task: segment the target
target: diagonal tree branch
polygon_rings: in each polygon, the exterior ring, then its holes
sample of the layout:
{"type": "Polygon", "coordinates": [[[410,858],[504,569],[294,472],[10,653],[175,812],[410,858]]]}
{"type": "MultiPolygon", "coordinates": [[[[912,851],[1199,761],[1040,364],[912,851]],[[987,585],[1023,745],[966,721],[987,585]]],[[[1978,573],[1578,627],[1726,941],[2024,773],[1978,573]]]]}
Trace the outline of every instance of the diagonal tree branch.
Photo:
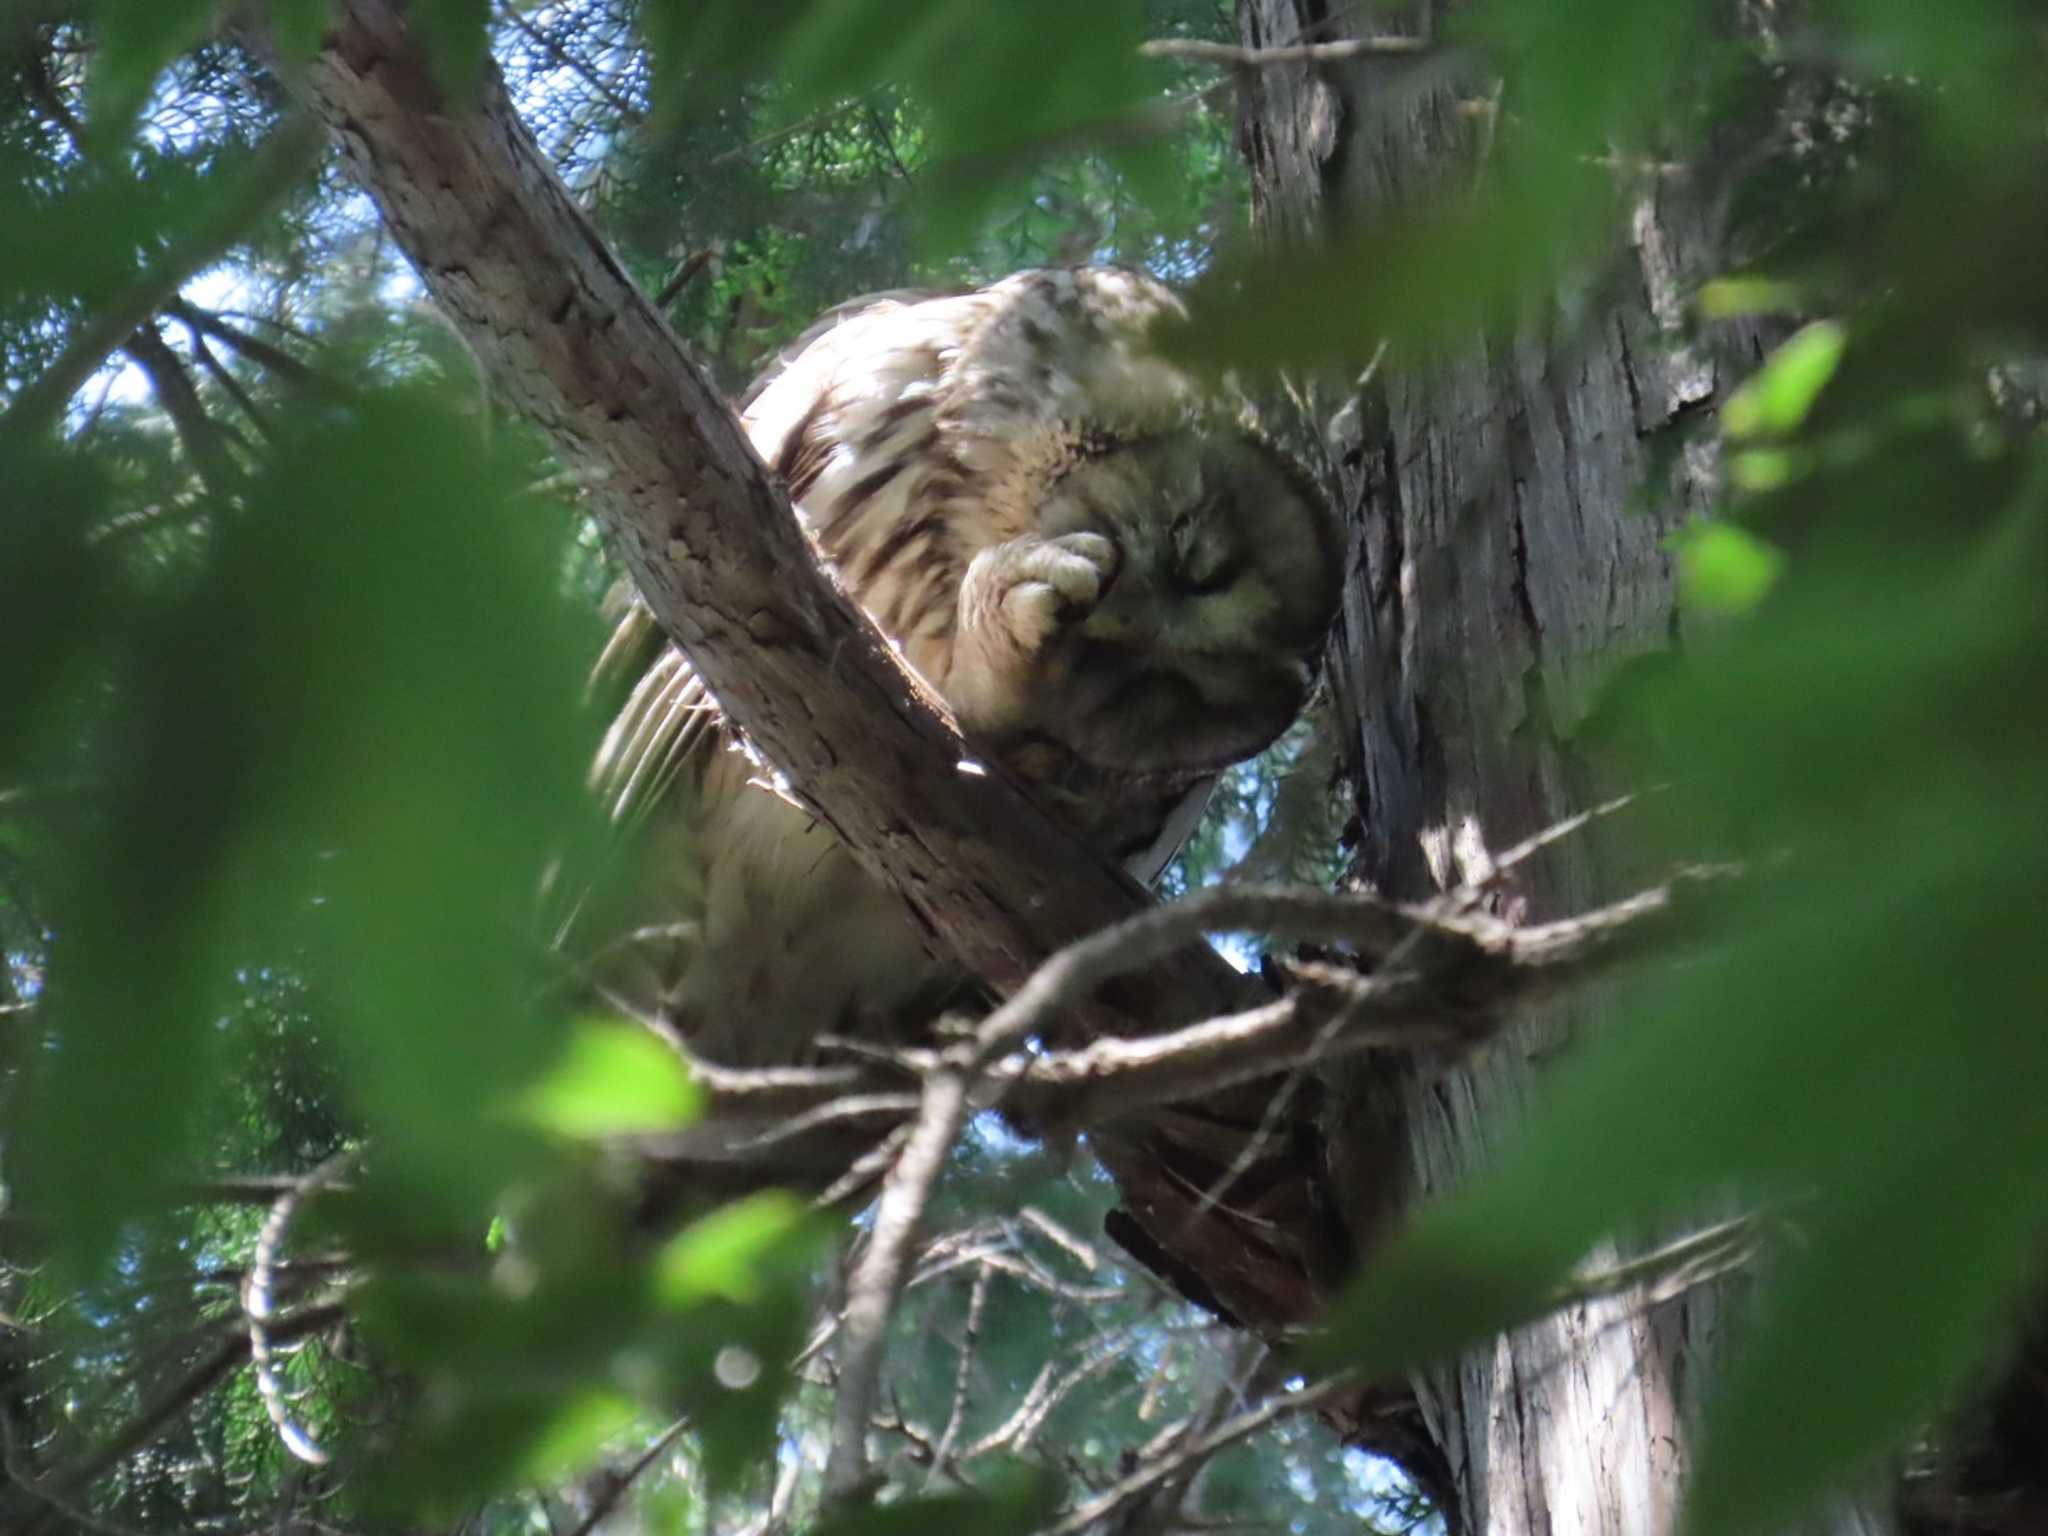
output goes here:
{"type": "MultiPolygon", "coordinates": [[[[896,660],[884,639],[818,569],[788,504],[746,442],[723,400],[607,250],[516,115],[494,72],[468,108],[444,97],[408,34],[397,0],[345,0],[323,51],[305,73],[309,91],[400,246],[510,403],[545,428],[571,468],[589,473],[591,501],[662,625],[683,647],[731,717],[906,907],[931,942],[1000,989],[1016,986],[1055,948],[1145,907],[1138,885],[1080,843],[998,775],[963,774],[964,746],[939,700],[896,660]]],[[[1218,959],[1198,957],[1145,977],[1143,1018],[1200,1018],[1247,1002],[1245,984],[1218,959]]]]}

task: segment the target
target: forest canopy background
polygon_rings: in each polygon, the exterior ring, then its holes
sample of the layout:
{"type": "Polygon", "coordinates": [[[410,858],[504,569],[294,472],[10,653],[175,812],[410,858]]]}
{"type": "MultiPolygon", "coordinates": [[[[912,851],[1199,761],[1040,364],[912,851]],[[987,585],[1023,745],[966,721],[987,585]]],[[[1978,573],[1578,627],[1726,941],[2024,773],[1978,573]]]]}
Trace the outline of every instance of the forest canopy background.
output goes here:
{"type": "MultiPolygon", "coordinates": [[[[2048,838],[2040,680],[2048,631],[2039,366],[2048,311],[2044,16],[2019,0],[1931,8],[1861,0],[1797,7],[1486,4],[1386,16],[1415,46],[1333,63],[1453,103],[1467,174],[1413,193],[1400,220],[1246,234],[1230,67],[1139,55],[1143,40],[1235,41],[1212,5],[420,4],[412,16],[457,101],[491,56],[566,182],[713,377],[731,389],[827,305],[872,289],[976,281],[1030,263],[1116,258],[1192,285],[1184,355],[1263,379],[1313,455],[1360,379],[1597,318],[1635,204],[1682,180],[1720,225],[1726,268],[1673,314],[1668,346],[1740,356],[1747,385],[1668,434],[1666,460],[1717,453],[1723,504],[1672,542],[1682,610],[1670,650],[1618,663],[1582,746],[1655,795],[1630,812],[1644,867],[1740,867],[1684,925],[1686,964],[1631,975],[1627,1027],[1573,1052],[1512,1160],[1420,1218],[1361,1278],[1304,1364],[1397,1372],[1541,1309],[1603,1238],[1643,1236],[1735,1196],[1758,1217],[1760,1307],[1725,1369],[1694,1488],[1700,1530],[1747,1530],[1872,1473],[1997,1367],[2037,1273],[2048,1142],[2039,884],[2048,838]]],[[[0,117],[0,443],[7,493],[0,578],[0,1062],[6,1069],[0,1428],[25,1527],[236,1528],[295,1510],[339,1529],[379,1529],[406,1509],[504,1530],[597,1507],[593,1466],[668,1457],[633,1496],[648,1528],[745,1526],[818,1428],[822,1387],[798,1383],[821,1235],[792,1203],[755,1200],[630,1260],[599,1216],[617,1172],[594,1144],[689,1113],[691,1085],[616,1029],[577,1023],[530,925],[536,872],[598,834],[579,783],[593,724],[581,698],[608,561],[545,445],[502,409],[283,85],[320,43],[322,4],[262,7],[256,53],[207,4],[14,7],[0,117]],[[333,1169],[291,1234],[271,1391],[258,1391],[238,1295],[265,1212],[234,1179],[333,1169]],[[322,1468],[288,1454],[295,1433],[335,1456],[322,1468]]],[[[990,1134],[962,1150],[946,1216],[1039,1272],[1013,1289],[969,1263],[903,1317],[895,1434],[945,1429],[974,1355],[977,1408],[1020,1401],[1064,1346],[1105,1364],[1005,1460],[1100,1488],[1126,1448],[1238,1388],[1197,1315],[1096,1248],[1103,1187],[990,1134]]],[[[1204,1513],[1418,1519],[1410,1493],[1297,1431],[1204,1487],[1204,1513]]],[[[1270,821],[1286,780],[1241,775],[1176,879],[1199,886],[1270,821]]],[[[1267,865],[1328,885],[1343,860],[1314,817],[1267,865]]],[[[1049,1485],[983,1479],[984,1519],[1043,1524],[1049,1485]]]]}

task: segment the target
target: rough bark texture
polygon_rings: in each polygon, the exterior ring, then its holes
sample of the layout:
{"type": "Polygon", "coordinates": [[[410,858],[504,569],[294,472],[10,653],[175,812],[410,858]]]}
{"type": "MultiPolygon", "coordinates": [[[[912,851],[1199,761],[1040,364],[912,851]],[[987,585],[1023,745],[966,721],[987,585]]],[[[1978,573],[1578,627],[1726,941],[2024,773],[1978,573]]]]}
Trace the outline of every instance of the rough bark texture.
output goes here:
{"type": "MultiPolygon", "coordinates": [[[[1627,274],[1602,310],[1572,326],[1538,324],[1427,369],[1378,376],[1339,412],[1326,436],[1364,559],[1349,591],[1333,658],[1362,830],[1356,873],[1389,896],[1414,898],[1483,873],[1485,856],[1614,793],[1572,743],[1599,683],[1629,657],[1679,643],[1666,534],[1708,502],[1707,465],[1682,456],[1645,515],[1636,496],[1664,434],[1688,412],[1710,408],[1735,369],[1679,342],[1682,291],[1713,264],[1712,227],[1677,183],[1651,181],[1614,245],[1627,274]]],[[[1705,1287],[1652,1308],[1627,1297],[1569,1309],[1413,1383],[1440,1479],[1454,1489],[1453,1529],[1494,1536],[1557,1532],[1658,1536],[1673,1529],[1699,1370],[1715,1350],[1720,1299],[1705,1287]]],[[[1400,216],[1405,197],[1444,171],[1469,171],[1477,130],[1456,96],[1484,97],[1484,79],[1414,91],[1400,82],[1413,61],[1364,59],[1338,66],[1277,65],[1244,74],[1243,134],[1265,239],[1285,246],[1334,220],[1355,229],[1400,216]]],[[[1443,1073],[1427,1063],[1391,1075],[1341,1067],[1324,1078],[1330,1192],[1353,1234],[1371,1234],[1385,1220],[1391,1184],[1423,1199],[1485,1161],[1513,1129],[1544,1048],[1601,1022],[1591,1001],[1532,1018],[1479,1059],[1443,1073]]],[[[1512,901],[1535,920],[1592,905],[1628,880],[1621,834],[1595,827],[1519,869],[1512,901]]],[[[1242,43],[1256,48],[1374,32],[1371,18],[1306,0],[1239,0],[1242,43]]],[[[1874,1530],[1851,1510],[1832,1529],[1874,1530]]],[[[1735,334],[1719,344],[1753,354],[1753,337],[1735,334]]]]}

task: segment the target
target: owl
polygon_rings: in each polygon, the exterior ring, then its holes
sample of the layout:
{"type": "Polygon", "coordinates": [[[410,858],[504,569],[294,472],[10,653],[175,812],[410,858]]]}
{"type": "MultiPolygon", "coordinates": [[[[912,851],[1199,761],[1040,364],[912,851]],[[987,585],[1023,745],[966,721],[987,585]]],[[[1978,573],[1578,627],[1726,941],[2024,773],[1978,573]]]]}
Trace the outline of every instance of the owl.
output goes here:
{"type": "MultiPolygon", "coordinates": [[[[777,360],[741,401],[741,421],[759,455],[786,488],[823,564],[950,706],[973,747],[1004,762],[1085,838],[1148,880],[1163,870],[1222,769],[1270,744],[1303,706],[1337,600],[1342,560],[1339,533],[1310,481],[1226,404],[1146,345],[1152,327],[1183,312],[1171,290],[1135,271],[1092,266],[1021,272],[975,292],[880,295],[835,309],[777,360]]],[[[962,977],[926,949],[895,901],[865,874],[832,832],[763,781],[772,778],[721,725],[715,703],[636,597],[627,597],[599,668],[624,694],[591,775],[630,852],[594,909],[587,963],[610,997],[659,1022],[702,1059],[752,1068],[804,1062],[821,1034],[912,1039],[962,977]]]]}

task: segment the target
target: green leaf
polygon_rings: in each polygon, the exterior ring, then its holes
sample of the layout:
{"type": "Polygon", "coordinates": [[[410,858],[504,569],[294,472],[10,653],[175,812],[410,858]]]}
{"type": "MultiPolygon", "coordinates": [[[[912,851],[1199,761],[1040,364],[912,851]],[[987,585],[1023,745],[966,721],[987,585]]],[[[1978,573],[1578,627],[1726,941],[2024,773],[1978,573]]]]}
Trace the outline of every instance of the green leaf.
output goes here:
{"type": "Polygon", "coordinates": [[[317,52],[333,8],[333,0],[267,0],[272,35],[285,58],[300,61],[308,60],[317,52]]]}
{"type": "Polygon", "coordinates": [[[1753,494],[1762,494],[1782,489],[1800,476],[1806,469],[1806,456],[1789,449],[1750,447],[1730,450],[1727,457],[1731,483],[1740,490],[1753,494]]]}
{"type": "Polygon", "coordinates": [[[617,1392],[593,1391],[577,1394],[557,1404],[538,1433],[524,1447],[515,1471],[518,1482],[546,1486],[588,1465],[605,1446],[629,1430],[640,1416],[632,1401],[617,1392]]]}
{"type": "Polygon", "coordinates": [[[1478,39],[1512,62],[1512,93],[1517,113],[1533,136],[1580,153],[1607,153],[1616,144],[1640,143],[1652,123],[1668,113],[1676,84],[1713,47],[1712,34],[1702,26],[1703,0],[1672,0],[1644,5],[1626,0],[1551,0],[1533,5],[1524,0],[1489,0],[1454,24],[1459,37],[1478,39]]]}
{"type": "Polygon", "coordinates": [[[1779,578],[1786,560],[1782,552],[1739,526],[1718,518],[1694,522],[1673,539],[1678,565],[1681,601],[1687,606],[1710,612],[1747,613],[1759,604],[1779,578]]]}
{"type": "Polygon", "coordinates": [[[887,1504],[847,1503],[831,1511],[813,1527],[813,1536],[914,1536],[931,1531],[974,1532],[978,1536],[1023,1536],[1048,1524],[1058,1509],[1059,1482],[1041,1468],[1017,1469],[982,1491],[895,1501],[887,1504]]]}
{"type": "Polygon", "coordinates": [[[1159,338],[1168,354],[1214,371],[1330,366],[1354,370],[1377,355],[1389,367],[1411,367],[1469,346],[1473,335],[1542,303],[1619,230],[1623,206],[1610,179],[1578,159],[1526,144],[1498,150],[1482,187],[1441,188],[1419,194],[1398,220],[1381,221],[1361,233],[1302,247],[1241,247],[1220,259],[1188,289],[1190,320],[1159,338]]]}
{"type": "Polygon", "coordinates": [[[1696,297],[1696,305],[1702,317],[1709,320],[1726,320],[1762,315],[1796,314],[1802,308],[1802,298],[1795,284],[1776,279],[1751,275],[1719,278],[1703,284],[1696,297]]]}
{"type": "Polygon", "coordinates": [[[639,1026],[607,1018],[578,1021],[560,1061],[518,1100],[522,1115],[541,1127],[569,1137],[592,1138],[642,1131],[674,1130],[691,1122],[701,1111],[705,1095],[676,1051],[639,1026]]]}
{"type": "Polygon", "coordinates": [[[372,1498],[395,1512],[425,1512],[432,1518],[453,1519],[480,1499],[516,1486],[555,1483],[589,1467],[604,1448],[632,1428],[638,1417],[631,1400],[610,1391],[517,1394],[462,1401],[410,1426],[403,1445],[383,1472],[372,1498]]]}
{"type": "Polygon", "coordinates": [[[709,77],[731,88],[746,80],[774,79],[779,112],[792,123],[836,102],[854,102],[886,88],[907,88],[928,115],[935,174],[920,205],[933,240],[945,250],[957,246],[998,198],[1047,157],[1106,142],[1139,177],[1154,174],[1157,162],[1131,145],[1154,94],[1156,73],[1135,55],[1146,21],[1140,0],[1040,0],[1031,6],[973,6],[933,0],[849,0],[834,5],[762,4],[757,0],[662,0],[647,9],[648,36],[655,55],[657,112],[666,120],[687,121],[694,101],[719,97],[693,85],[709,77]],[[1086,47],[1048,48],[1047,37],[1086,38],[1086,47]]]}
{"type": "Polygon", "coordinates": [[[328,990],[346,1082],[392,1186],[480,1231],[491,1197],[531,1155],[501,1109],[555,1049],[554,1023],[530,984],[537,948],[522,926],[547,858],[595,823],[579,784],[586,737],[576,704],[586,623],[564,604],[557,570],[566,527],[518,489],[533,478],[521,455],[486,453],[473,428],[420,393],[364,400],[303,418],[235,505],[218,505],[196,577],[104,612],[122,703],[92,748],[103,807],[57,871],[48,1013],[54,1048],[35,1058],[20,1157],[37,1199],[79,1213],[60,1233],[67,1261],[93,1266],[123,1221],[177,1179],[216,1072],[214,1022],[239,1004],[238,972],[253,954],[293,953],[328,990]]]}
{"type": "Polygon", "coordinates": [[[92,80],[93,137],[110,149],[129,128],[164,68],[205,36],[215,8],[212,0],[98,0],[94,14],[99,47],[92,80]]]}
{"type": "Polygon", "coordinates": [[[415,0],[408,13],[408,27],[420,40],[432,75],[453,103],[464,107],[473,100],[488,59],[489,0],[415,0]]]}
{"type": "Polygon", "coordinates": [[[678,1308],[716,1297],[744,1305],[758,1301],[763,1294],[766,1272],[772,1267],[785,1268],[793,1245],[809,1246],[805,1206],[794,1197],[781,1191],[768,1191],[729,1204],[698,1220],[663,1247],[654,1265],[655,1294],[660,1304],[678,1308]]]}
{"type": "Polygon", "coordinates": [[[1738,1204],[1777,1214],[1780,1240],[1758,1267],[1754,1321],[1706,1415],[1694,1519],[1711,1536],[1770,1529],[1878,1462],[1972,1381],[2041,1277],[2048,1090],[2048,985],[2035,932],[2039,870],[2048,860],[2048,728],[2034,700],[2048,648],[2038,577],[2048,538],[2048,458],[2038,446],[1996,476],[1972,469],[1959,435],[1938,480],[1957,496],[2011,498],[2003,513],[1965,542],[1927,521],[1919,482],[1862,458],[1816,474],[1808,507],[1827,509],[1764,608],[1648,685],[1665,754],[1686,776],[1652,806],[1643,844],[1739,855],[1749,873],[1698,916],[1684,963],[1640,976],[1616,1000],[1615,1023],[1550,1070],[1523,1135],[1453,1197],[1422,1210],[1339,1303],[1313,1363],[1359,1363],[1374,1375],[1420,1364],[1541,1313],[1594,1247],[1738,1204]]]}
{"type": "Polygon", "coordinates": [[[102,555],[90,547],[85,534],[110,491],[94,464],[34,441],[22,442],[0,433],[0,482],[11,488],[6,508],[0,515],[0,537],[10,554],[0,565],[0,698],[8,702],[0,712],[0,788],[12,787],[24,752],[57,705],[55,697],[66,675],[93,638],[93,617],[107,597],[111,574],[102,555]]]}
{"type": "MultiPolygon", "coordinates": [[[[2015,1326],[2022,1299],[2038,1273],[2044,1222],[2028,1212],[2044,1172],[2039,1135],[2021,1143],[1966,1135],[1934,1157],[1903,1156],[1865,1181],[1861,1197],[1829,1211],[1786,1246],[1753,1330],[1742,1338],[1714,1397],[1689,1504],[1689,1536],[1731,1536],[1780,1527],[1837,1489],[1879,1469],[1885,1454],[1917,1432],[1991,1361],[1993,1341],[2015,1326]]],[[[1997,1116],[2001,1127],[2023,1126],[2032,1113],[1997,1116]]]]}
{"type": "Polygon", "coordinates": [[[1488,1188],[1466,1199],[1420,1213],[1404,1236],[1329,1309],[1320,1334],[1300,1350],[1302,1363],[1316,1369],[1356,1368],[1373,1377],[1390,1376],[1456,1355],[1461,1350],[1540,1315],[1588,1241],[1583,1229],[1563,1223],[1549,1224],[1499,1190],[1488,1188]]]}
{"type": "Polygon", "coordinates": [[[1758,372],[1730,397],[1721,411],[1726,434],[1737,439],[1761,435],[1786,436],[1797,430],[1838,366],[1848,339],[1845,327],[1833,320],[1809,323],[1777,349],[1758,372]]]}

